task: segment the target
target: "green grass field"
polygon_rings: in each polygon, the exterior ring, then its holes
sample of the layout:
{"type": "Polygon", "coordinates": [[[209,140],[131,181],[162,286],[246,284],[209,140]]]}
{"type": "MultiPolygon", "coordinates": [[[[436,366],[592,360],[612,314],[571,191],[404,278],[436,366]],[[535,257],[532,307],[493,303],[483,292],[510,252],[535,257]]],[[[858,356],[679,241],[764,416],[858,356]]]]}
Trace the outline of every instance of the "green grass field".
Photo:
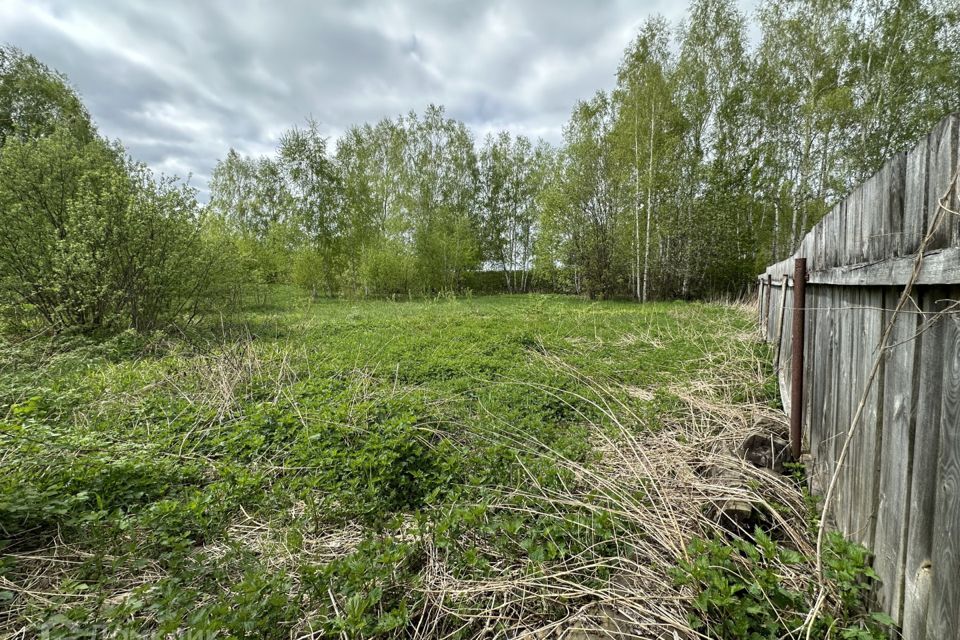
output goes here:
{"type": "MultiPolygon", "coordinates": [[[[757,415],[774,416],[775,386],[748,310],[733,306],[679,303],[641,305],[547,296],[490,297],[412,302],[323,302],[312,304],[292,291],[277,291],[272,305],[186,335],[121,336],[102,342],[76,337],[5,341],[0,352],[0,545],[0,632],[15,637],[208,633],[208,637],[440,637],[513,636],[589,618],[602,627],[621,614],[602,612],[610,594],[633,585],[635,618],[660,597],[665,604],[650,618],[686,626],[696,591],[669,571],[689,558],[687,543],[722,530],[708,518],[724,489],[702,472],[707,454],[726,455],[757,415]]],[[[757,521],[791,549],[809,553],[803,497],[794,481],[750,476],[743,483],[768,510],[757,521]]],[[[771,562],[792,565],[775,553],[771,562]]]]}

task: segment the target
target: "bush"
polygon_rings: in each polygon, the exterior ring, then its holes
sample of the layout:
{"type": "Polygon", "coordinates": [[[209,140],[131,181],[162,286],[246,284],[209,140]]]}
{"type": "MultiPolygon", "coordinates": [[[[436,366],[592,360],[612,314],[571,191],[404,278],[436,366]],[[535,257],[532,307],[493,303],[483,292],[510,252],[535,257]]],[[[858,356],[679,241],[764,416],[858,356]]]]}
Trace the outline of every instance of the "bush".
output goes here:
{"type": "Polygon", "coordinates": [[[365,294],[370,295],[408,295],[415,286],[415,261],[412,255],[398,242],[385,241],[380,244],[366,248],[361,258],[360,274],[365,294]]]}
{"type": "Polygon", "coordinates": [[[78,96],[61,75],[13,47],[0,47],[0,228],[0,311],[8,327],[21,328],[39,321],[57,330],[76,328],[88,330],[133,328],[146,331],[180,317],[194,318],[209,301],[208,286],[216,262],[200,234],[202,227],[194,191],[169,178],[155,178],[147,168],[128,159],[122,147],[102,140],[78,96]]]}
{"type": "Polygon", "coordinates": [[[214,260],[204,251],[194,191],[166,178],[156,179],[145,167],[124,158],[123,149],[97,138],[87,141],[79,140],[67,128],[59,127],[50,135],[29,139],[8,138],[0,156],[0,225],[5,231],[0,242],[0,290],[20,308],[6,310],[11,315],[22,315],[26,311],[56,330],[78,327],[87,330],[134,328],[141,331],[155,328],[182,316],[195,317],[207,299],[206,289],[214,260]]]}

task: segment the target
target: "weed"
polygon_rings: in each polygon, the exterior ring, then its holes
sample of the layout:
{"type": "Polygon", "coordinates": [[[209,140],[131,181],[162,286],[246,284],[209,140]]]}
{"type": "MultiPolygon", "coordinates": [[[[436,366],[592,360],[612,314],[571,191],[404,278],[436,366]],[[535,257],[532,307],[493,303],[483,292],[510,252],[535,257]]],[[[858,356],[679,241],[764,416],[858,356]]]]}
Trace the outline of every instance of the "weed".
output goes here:
{"type": "MultiPolygon", "coordinates": [[[[225,637],[433,637],[510,636],[568,625],[644,624],[691,630],[687,612],[720,637],[786,626],[761,604],[761,592],[796,614],[805,605],[811,578],[803,497],[791,481],[751,475],[725,453],[760,414],[771,416],[775,389],[762,346],[752,339],[750,313],[722,305],[597,303],[553,296],[439,296],[430,301],[310,301],[279,287],[237,323],[195,328],[185,335],[123,335],[102,342],[83,336],[0,340],[0,635],[57,637],[215,634],[225,637]],[[776,541],[727,543],[708,514],[733,493],[757,506],[776,541]],[[722,467],[743,482],[732,488],[697,474],[707,465],[722,467]],[[685,568],[679,587],[669,575],[678,562],[685,568]],[[749,612],[736,611],[737,598],[751,602],[749,612]]],[[[838,542],[826,564],[836,588],[831,610],[837,625],[872,633],[868,620],[848,617],[865,594],[865,557],[838,542]]]]}

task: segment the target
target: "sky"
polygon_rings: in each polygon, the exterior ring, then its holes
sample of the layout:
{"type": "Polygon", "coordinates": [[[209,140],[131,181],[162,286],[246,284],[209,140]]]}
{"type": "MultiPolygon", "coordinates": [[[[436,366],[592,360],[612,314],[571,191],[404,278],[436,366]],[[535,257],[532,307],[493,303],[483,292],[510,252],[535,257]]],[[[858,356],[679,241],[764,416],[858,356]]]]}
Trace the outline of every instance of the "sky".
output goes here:
{"type": "MultiPolygon", "coordinates": [[[[686,3],[673,0],[587,0],[341,1],[169,0],[145,2],[126,0],[0,0],[0,42],[14,45],[67,75],[106,137],[122,140],[131,155],[159,172],[188,177],[204,198],[211,169],[232,148],[249,155],[272,154],[282,132],[312,117],[333,140],[352,124],[372,122],[437,103],[445,106],[449,115],[465,122],[478,138],[500,129],[559,144],[563,127],[575,102],[611,87],[619,60],[641,23],[657,13],[678,25],[686,13],[686,3]]],[[[751,12],[756,0],[737,0],[743,11],[751,12]]]]}

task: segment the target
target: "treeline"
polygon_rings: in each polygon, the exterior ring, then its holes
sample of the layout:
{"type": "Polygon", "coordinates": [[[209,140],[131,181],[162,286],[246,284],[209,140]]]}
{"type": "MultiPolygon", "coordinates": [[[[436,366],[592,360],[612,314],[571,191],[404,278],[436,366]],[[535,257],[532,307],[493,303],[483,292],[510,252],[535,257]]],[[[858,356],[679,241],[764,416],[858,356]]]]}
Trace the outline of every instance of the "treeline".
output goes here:
{"type": "Polygon", "coordinates": [[[887,157],[927,131],[944,114],[960,106],[960,43],[956,3],[915,0],[766,0],[751,24],[731,0],[697,0],[679,29],[658,18],[648,21],[625,51],[613,89],[576,104],[559,149],[504,132],[476,142],[463,124],[447,117],[441,107],[350,129],[330,150],[315,124],[288,132],[273,158],[246,159],[232,152],[216,167],[210,206],[234,235],[240,255],[248,256],[250,281],[295,281],[319,295],[425,293],[469,287],[479,272],[495,272],[502,291],[524,291],[532,286],[599,297],[688,298],[743,291],[766,264],[790,254],[802,236],[836,200],[878,168],[887,157]],[[759,43],[750,47],[749,28],[759,29],[759,43]]]}
{"type": "Polygon", "coordinates": [[[462,290],[521,292],[538,289],[600,297],[689,298],[742,292],[766,264],[787,256],[830,205],[960,104],[960,9],[956,0],[764,0],[750,21],[730,0],[695,0],[679,28],[657,18],[646,21],[625,51],[613,87],[575,105],[559,148],[504,131],[479,140],[440,107],[353,127],[332,143],[313,121],[287,131],[271,157],[248,158],[231,150],[213,171],[209,205],[198,206],[194,192],[171,180],[156,178],[99,135],[80,101],[61,76],[11,47],[0,51],[0,312],[21,322],[38,317],[51,326],[131,326],[142,329],[201,314],[210,308],[235,308],[273,283],[296,283],[316,296],[403,296],[462,290]]]}
{"type": "Polygon", "coordinates": [[[878,169],[886,158],[926,133],[943,115],[960,107],[960,39],[957,2],[914,0],[766,0],[759,5],[753,24],[728,0],[696,0],[678,30],[659,19],[648,20],[625,52],[613,88],[577,105],[566,128],[557,173],[546,194],[537,265],[543,272],[557,267],[576,289],[595,296],[630,293],[638,299],[706,296],[744,291],[766,264],[786,257],[835,201],[878,169]],[[760,32],[756,46],[750,46],[749,31],[760,32]]]}
{"type": "Polygon", "coordinates": [[[250,284],[293,281],[316,295],[408,295],[467,289],[484,267],[502,272],[497,289],[523,292],[528,286],[536,229],[540,216],[539,196],[552,167],[554,152],[548,145],[505,133],[487,139],[479,150],[465,125],[446,116],[442,107],[430,106],[421,117],[414,113],[373,125],[352,126],[331,149],[315,123],[285,132],[274,157],[245,158],[232,151],[214,169],[209,208],[233,239],[235,255],[242,257],[243,273],[250,284]]]}

